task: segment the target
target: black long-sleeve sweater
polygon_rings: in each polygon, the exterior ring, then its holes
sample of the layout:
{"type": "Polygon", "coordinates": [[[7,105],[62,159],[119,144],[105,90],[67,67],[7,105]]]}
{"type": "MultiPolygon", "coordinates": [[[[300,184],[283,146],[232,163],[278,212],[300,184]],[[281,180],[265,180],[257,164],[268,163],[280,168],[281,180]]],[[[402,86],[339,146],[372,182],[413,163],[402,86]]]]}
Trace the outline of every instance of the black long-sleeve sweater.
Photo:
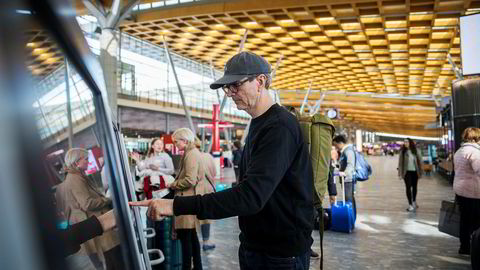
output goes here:
{"type": "Polygon", "coordinates": [[[60,237],[65,244],[65,250],[63,250],[65,257],[72,254],[77,253],[80,249],[80,245],[87,241],[103,234],[103,230],[101,225],[96,216],[93,216],[83,221],[72,225],[65,230],[58,230],[60,237]]]}
{"type": "Polygon", "coordinates": [[[212,194],[183,197],[176,197],[174,201],[174,215],[196,214],[199,219],[219,219],[238,215],[241,232],[240,237],[241,244],[250,250],[262,252],[276,256],[290,257],[302,254],[309,250],[313,240],[311,236],[313,225],[313,174],[307,146],[304,142],[300,127],[295,117],[279,105],[275,104],[260,116],[252,120],[240,164],[240,184],[230,189],[212,194]]]}

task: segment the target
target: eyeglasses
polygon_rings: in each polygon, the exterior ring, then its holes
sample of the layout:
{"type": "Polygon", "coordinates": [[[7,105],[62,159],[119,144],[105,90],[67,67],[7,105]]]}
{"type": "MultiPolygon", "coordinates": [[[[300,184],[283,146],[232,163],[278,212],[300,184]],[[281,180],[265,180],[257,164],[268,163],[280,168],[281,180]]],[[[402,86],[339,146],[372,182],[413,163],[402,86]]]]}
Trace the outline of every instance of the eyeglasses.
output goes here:
{"type": "Polygon", "coordinates": [[[253,81],[257,76],[258,75],[253,75],[249,77],[248,77],[243,80],[239,81],[229,84],[224,85],[222,88],[227,95],[236,94],[241,86],[248,81],[253,81]]]}

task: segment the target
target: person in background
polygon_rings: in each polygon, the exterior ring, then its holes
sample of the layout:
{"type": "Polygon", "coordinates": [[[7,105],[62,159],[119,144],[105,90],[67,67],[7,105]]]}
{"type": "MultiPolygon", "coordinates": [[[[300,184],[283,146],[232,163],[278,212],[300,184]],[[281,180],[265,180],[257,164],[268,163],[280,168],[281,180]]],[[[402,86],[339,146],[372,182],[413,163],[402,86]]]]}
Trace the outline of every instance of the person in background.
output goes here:
{"type": "Polygon", "coordinates": [[[423,175],[422,166],[422,160],[414,142],[409,138],[404,141],[404,145],[402,149],[399,157],[398,168],[398,174],[400,178],[404,180],[406,188],[406,193],[409,205],[409,206],[406,210],[410,212],[415,210],[419,207],[416,201],[418,180],[423,175]]]}
{"type": "Polygon", "coordinates": [[[454,156],[454,163],[455,173],[453,187],[460,210],[460,243],[459,254],[470,254],[470,237],[473,232],[480,227],[480,144],[480,129],[475,127],[470,127],[465,129],[462,135],[463,143],[454,156]]]}
{"type": "MultiPolygon", "coordinates": [[[[175,145],[180,151],[184,151],[180,164],[180,169],[177,177],[173,183],[169,185],[170,189],[174,190],[176,199],[178,197],[198,195],[203,194],[205,189],[204,185],[205,179],[207,173],[205,168],[203,155],[195,146],[194,141],[195,137],[193,132],[187,128],[180,128],[175,131],[172,136],[175,145]]],[[[182,250],[183,270],[192,270],[192,257],[193,259],[193,269],[198,270],[202,269],[200,246],[196,230],[196,221],[197,219],[195,215],[180,215],[175,218],[175,228],[177,235],[181,242],[182,246],[182,250]]]]}
{"type": "Polygon", "coordinates": [[[334,149],[332,149],[331,153],[331,157],[329,169],[329,173],[327,185],[327,188],[329,196],[329,202],[331,205],[335,203],[337,194],[336,182],[335,181],[334,175],[336,167],[335,167],[337,162],[338,156],[338,152],[334,149]]]}
{"type": "Polygon", "coordinates": [[[357,214],[356,207],[356,203],[354,195],[355,183],[355,150],[351,144],[347,144],[347,138],[343,135],[338,135],[333,138],[333,144],[334,146],[340,154],[339,161],[338,161],[340,166],[339,171],[339,175],[343,178],[345,190],[345,200],[351,202],[353,206],[355,218],[357,214]]]}
{"type": "Polygon", "coordinates": [[[164,189],[169,184],[173,182],[174,167],[172,159],[164,150],[164,146],[163,139],[159,138],[154,138],[151,142],[149,150],[148,150],[146,159],[142,161],[139,154],[136,152],[131,153],[131,157],[136,161],[139,174],[137,175],[143,178],[143,183],[136,181],[136,190],[144,189],[143,190],[147,199],[151,199],[153,192],[159,189],[164,189]]]}
{"type": "MultiPolygon", "coordinates": [[[[98,217],[112,209],[112,203],[111,199],[105,197],[103,193],[93,186],[85,174],[85,171],[88,167],[88,154],[87,150],[80,148],[72,148],[67,153],[65,157],[65,170],[67,174],[65,180],[57,186],[56,195],[58,208],[65,216],[69,224],[75,224],[83,221],[94,215],[98,217]]],[[[82,246],[97,267],[101,262],[103,256],[107,270],[114,269],[122,269],[121,260],[121,252],[119,242],[116,231],[111,231],[86,242],[82,246]]]]}
{"type": "Polygon", "coordinates": [[[171,159],[173,155],[172,152],[172,146],[174,145],[170,144],[166,144],[168,145],[165,145],[164,150],[164,152],[168,154],[170,157],[171,159]]]}
{"type": "Polygon", "coordinates": [[[233,159],[232,161],[236,179],[236,183],[240,182],[239,181],[239,177],[240,171],[239,167],[241,160],[243,150],[240,141],[237,140],[233,142],[233,159]]]}
{"type": "MultiPolygon", "coordinates": [[[[159,138],[152,139],[145,161],[140,159],[140,154],[136,152],[130,154],[131,158],[136,161],[139,180],[141,181],[135,181],[136,190],[137,194],[143,191],[143,195],[148,199],[152,198],[155,195],[163,196],[169,192],[167,185],[172,183],[175,179],[171,176],[174,172],[174,166],[171,158],[164,150],[164,146],[163,139],[159,138]]],[[[155,249],[161,249],[163,246],[163,237],[157,233],[155,236],[147,240],[148,248],[155,249]]],[[[148,218],[145,210],[145,216],[142,212],[142,220],[147,227],[153,228],[158,232],[163,224],[154,220],[148,218]]]]}
{"type": "MultiPolygon", "coordinates": [[[[201,152],[202,158],[202,162],[205,167],[205,177],[203,185],[204,189],[202,194],[206,194],[210,193],[215,192],[215,186],[216,182],[215,180],[216,174],[216,170],[215,161],[213,157],[210,153],[201,152]]],[[[199,220],[202,236],[203,242],[202,247],[204,251],[210,250],[216,247],[210,240],[210,230],[212,222],[211,220],[199,220]]],[[[200,151],[201,145],[201,141],[197,138],[195,138],[195,145],[200,151]]]]}
{"type": "Polygon", "coordinates": [[[107,175],[104,164],[104,159],[103,157],[99,157],[98,160],[100,171],[101,178],[102,182],[102,190],[107,198],[111,198],[111,189],[110,191],[107,175]]]}

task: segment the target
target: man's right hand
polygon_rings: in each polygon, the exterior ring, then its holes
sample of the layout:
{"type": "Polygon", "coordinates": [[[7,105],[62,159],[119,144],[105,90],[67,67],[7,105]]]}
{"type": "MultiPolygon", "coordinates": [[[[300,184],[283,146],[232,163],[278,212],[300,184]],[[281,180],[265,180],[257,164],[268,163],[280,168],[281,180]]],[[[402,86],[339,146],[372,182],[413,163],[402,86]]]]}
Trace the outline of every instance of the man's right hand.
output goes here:
{"type": "Polygon", "coordinates": [[[129,205],[132,206],[148,207],[147,215],[150,219],[155,220],[161,220],[166,216],[173,216],[173,200],[171,199],[150,199],[152,200],[147,200],[136,202],[129,202],[129,205]]]}

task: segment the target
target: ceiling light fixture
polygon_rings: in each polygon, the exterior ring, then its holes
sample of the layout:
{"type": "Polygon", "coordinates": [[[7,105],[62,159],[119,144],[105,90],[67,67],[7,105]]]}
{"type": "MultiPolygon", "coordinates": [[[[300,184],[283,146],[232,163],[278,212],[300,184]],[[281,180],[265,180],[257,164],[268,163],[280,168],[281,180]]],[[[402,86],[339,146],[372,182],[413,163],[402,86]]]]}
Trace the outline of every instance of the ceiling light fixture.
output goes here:
{"type": "Polygon", "coordinates": [[[411,12],[410,15],[424,15],[433,14],[433,12],[411,12]]]}
{"type": "Polygon", "coordinates": [[[386,32],[401,31],[405,31],[409,29],[407,28],[386,28],[385,30],[386,32]]]}
{"type": "Polygon", "coordinates": [[[445,30],[454,29],[458,26],[435,26],[431,28],[434,30],[445,30]]]}

